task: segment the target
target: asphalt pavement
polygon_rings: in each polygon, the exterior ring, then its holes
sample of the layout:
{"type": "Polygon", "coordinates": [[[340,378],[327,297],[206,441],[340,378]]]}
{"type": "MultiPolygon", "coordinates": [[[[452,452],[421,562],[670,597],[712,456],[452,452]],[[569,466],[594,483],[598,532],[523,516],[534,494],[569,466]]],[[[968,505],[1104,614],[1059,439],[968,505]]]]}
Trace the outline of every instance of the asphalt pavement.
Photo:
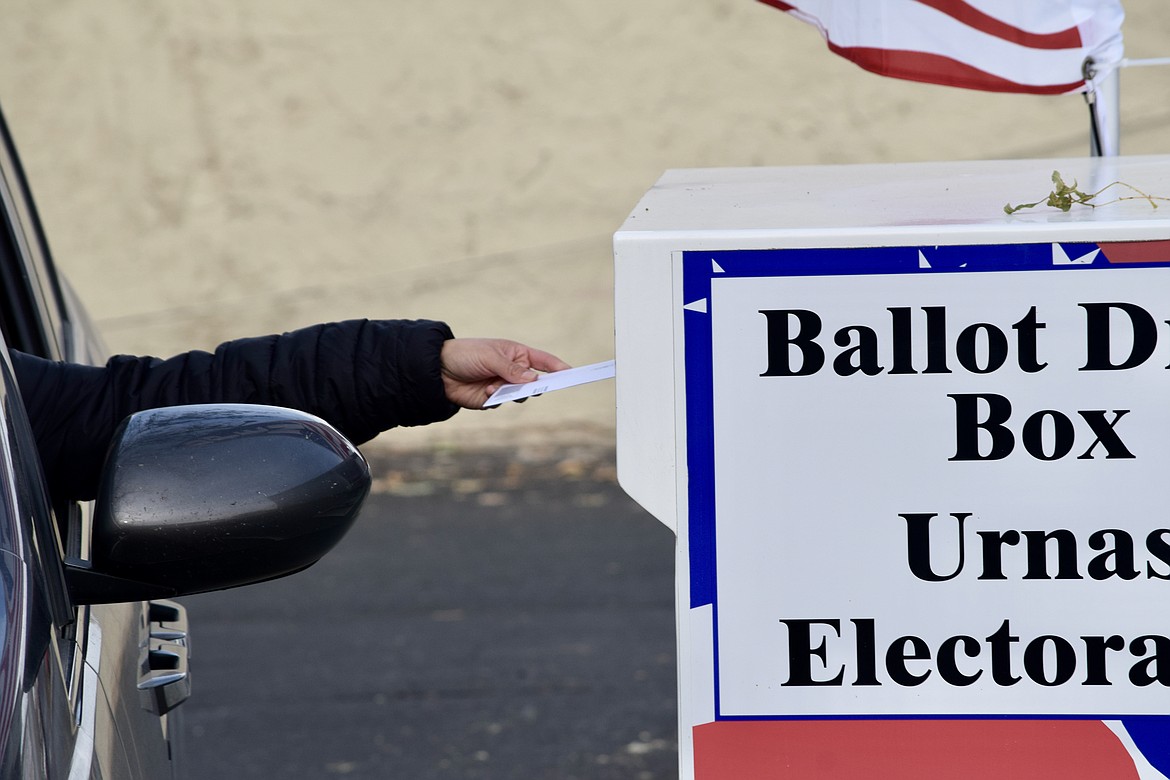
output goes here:
{"type": "Polygon", "coordinates": [[[676,675],[673,594],[673,534],[626,497],[613,478],[612,453],[563,454],[534,463],[518,463],[502,453],[424,453],[372,460],[377,486],[354,530],[312,569],[279,581],[186,599],[192,630],[193,697],[182,707],[185,778],[368,778],[615,779],[654,780],[677,777],[676,675]]]}

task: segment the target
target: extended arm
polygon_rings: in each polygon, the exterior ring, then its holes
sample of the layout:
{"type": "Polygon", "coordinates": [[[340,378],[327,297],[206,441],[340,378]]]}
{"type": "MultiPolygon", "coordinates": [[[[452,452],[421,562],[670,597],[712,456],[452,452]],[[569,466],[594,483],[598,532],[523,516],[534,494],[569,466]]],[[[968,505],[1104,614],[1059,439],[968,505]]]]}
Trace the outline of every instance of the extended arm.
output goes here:
{"type": "Polygon", "coordinates": [[[450,418],[459,408],[446,397],[440,355],[444,343],[453,338],[447,326],[433,321],[354,321],[320,325],[284,334],[226,342],[213,352],[192,351],[166,360],[149,357],[116,356],[104,368],[53,362],[12,352],[14,369],[31,420],[50,486],[55,493],[73,498],[93,497],[107,446],[118,424],[130,413],[163,406],[205,403],[254,403],[290,407],[321,416],[358,444],[391,427],[426,424],[450,418]]]}

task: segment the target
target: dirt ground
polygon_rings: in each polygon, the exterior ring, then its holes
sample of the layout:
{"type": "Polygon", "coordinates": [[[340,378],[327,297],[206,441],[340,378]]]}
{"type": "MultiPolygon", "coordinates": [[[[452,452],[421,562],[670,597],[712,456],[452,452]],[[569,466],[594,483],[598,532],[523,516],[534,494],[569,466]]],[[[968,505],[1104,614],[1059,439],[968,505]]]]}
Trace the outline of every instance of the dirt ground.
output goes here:
{"type": "MultiPolygon", "coordinates": [[[[613,356],[611,235],[642,194],[666,168],[1073,156],[1087,151],[1087,116],[1081,97],[1038,98],[982,94],[881,79],[831,55],[815,30],[752,0],[702,0],[698,2],[574,0],[421,3],[192,0],[156,3],[145,0],[9,0],[0,32],[0,96],[24,156],[58,261],[79,289],[113,350],[162,354],[326,319],[370,316],[442,318],[463,335],[506,335],[543,346],[579,365],[613,356]]],[[[448,425],[393,435],[397,446],[453,446],[531,431],[535,440],[613,440],[613,387],[609,382],[491,413],[461,415],[448,425]]],[[[1123,73],[1123,153],[1170,153],[1170,68],[1133,68],[1123,73]]],[[[1127,56],[1170,55],[1170,18],[1159,0],[1128,0],[1127,56]]]]}

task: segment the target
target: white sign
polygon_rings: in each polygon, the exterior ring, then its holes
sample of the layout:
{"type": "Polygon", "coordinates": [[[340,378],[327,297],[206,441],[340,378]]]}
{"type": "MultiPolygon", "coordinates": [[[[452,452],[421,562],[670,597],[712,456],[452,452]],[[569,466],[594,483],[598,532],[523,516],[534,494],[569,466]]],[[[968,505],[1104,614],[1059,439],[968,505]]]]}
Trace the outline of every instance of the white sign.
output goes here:
{"type": "Polygon", "coordinates": [[[1170,440],[1170,269],[1111,265],[1088,244],[686,253],[684,260],[692,607],[713,604],[717,718],[829,716],[1121,716],[1166,713],[1170,678],[1170,635],[1161,607],[1170,593],[1170,518],[1163,507],[1170,440]]]}

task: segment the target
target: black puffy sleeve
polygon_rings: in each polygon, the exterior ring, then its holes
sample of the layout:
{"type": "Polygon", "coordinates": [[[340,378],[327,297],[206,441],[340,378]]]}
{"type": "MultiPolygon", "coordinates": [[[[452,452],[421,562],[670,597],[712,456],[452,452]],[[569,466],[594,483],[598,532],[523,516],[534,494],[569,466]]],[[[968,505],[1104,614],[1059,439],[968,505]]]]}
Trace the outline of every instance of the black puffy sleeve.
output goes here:
{"type": "Polygon", "coordinates": [[[211,403],[249,403],[289,407],[322,417],[357,444],[393,427],[422,425],[447,419],[458,410],[444,393],[439,357],[443,342],[453,336],[445,324],[433,321],[363,320],[319,325],[279,335],[237,340],[220,345],[214,352],[193,351],[164,360],[151,357],[114,356],[103,368],[55,362],[13,352],[13,366],[38,444],[49,485],[55,494],[77,499],[93,498],[108,445],[118,424],[133,412],[165,406],[211,403]]]}

